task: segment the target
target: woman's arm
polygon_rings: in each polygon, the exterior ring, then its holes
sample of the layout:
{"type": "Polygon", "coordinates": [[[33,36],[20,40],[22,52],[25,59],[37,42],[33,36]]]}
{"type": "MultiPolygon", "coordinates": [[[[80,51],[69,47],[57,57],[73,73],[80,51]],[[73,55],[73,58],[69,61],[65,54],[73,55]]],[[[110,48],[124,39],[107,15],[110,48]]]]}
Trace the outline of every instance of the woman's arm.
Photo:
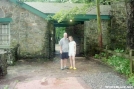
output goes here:
{"type": "Polygon", "coordinates": [[[76,41],[74,44],[74,50],[76,54],[76,41]]]}

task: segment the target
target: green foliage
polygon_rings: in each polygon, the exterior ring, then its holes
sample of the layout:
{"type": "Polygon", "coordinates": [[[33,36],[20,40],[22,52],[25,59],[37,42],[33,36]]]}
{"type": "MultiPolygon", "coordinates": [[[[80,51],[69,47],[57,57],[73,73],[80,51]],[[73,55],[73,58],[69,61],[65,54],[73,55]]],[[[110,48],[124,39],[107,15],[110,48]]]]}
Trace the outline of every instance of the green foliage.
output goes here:
{"type": "Polygon", "coordinates": [[[134,74],[132,77],[131,75],[128,79],[127,83],[130,84],[128,83],[132,84],[133,87],[134,85],[134,74]]]}
{"type": "Polygon", "coordinates": [[[75,15],[80,14],[85,14],[87,10],[88,5],[84,5],[83,7],[75,7],[69,10],[62,10],[57,13],[53,16],[52,17],[52,18],[60,23],[61,22],[65,20],[71,20],[69,19],[73,20],[75,15]]]}
{"type": "Polygon", "coordinates": [[[128,59],[126,59],[118,56],[112,55],[114,56],[109,57],[107,61],[108,64],[114,66],[117,71],[123,74],[128,75],[130,74],[130,64],[129,66],[130,62],[128,59]]]}
{"type": "MultiPolygon", "coordinates": [[[[68,0],[23,0],[26,2],[38,2],[36,1],[41,2],[58,2],[63,3],[64,2],[68,2],[68,0]]],[[[92,1],[94,0],[69,0],[73,3],[87,3],[92,1]]]]}
{"type": "Polygon", "coordinates": [[[60,23],[61,22],[65,20],[69,20],[72,19],[73,20],[75,16],[79,14],[84,14],[82,15],[86,14],[87,11],[89,7],[93,7],[95,4],[96,3],[92,2],[91,3],[83,5],[82,7],[75,7],[69,10],[62,10],[58,12],[53,16],[52,17],[52,18],[60,23]]]}
{"type": "Polygon", "coordinates": [[[94,0],[70,0],[74,3],[88,3],[94,0]]]}
{"type": "MultiPolygon", "coordinates": [[[[9,86],[10,85],[6,85],[5,87],[4,85],[4,89],[10,89],[9,86]]],[[[15,89],[16,84],[17,86],[18,80],[16,80],[15,83],[14,88],[11,89],[15,89]]],[[[0,87],[0,89],[1,89],[1,88],[0,87]]]]}
{"type": "MultiPolygon", "coordinates": [[[[108,59],[104,58],[106,56],[106,53],[104,53],[103,52],[99,54],[95,54],[95,56],[94,56],[95,58],[102,58],[102,61],[105,62],[108,64],[112,66],[115,68],[115,70],[117,70],[119,72],[123,74],[127,75],[127,76],[130,75],[130,60],[129,59],[126,59],[115,55],[111,56],[108,59]],[[102,57],[103,57],[103,58],[102,57]]],[[[116,49],[116,50],[114,50],[115,52],[120,52],[121,53],[125,51],[121,49],[116,49]]]]}
{"type": "Polygon", "coordinates": [[[116,48],[118,49],[113,50],[116,52],[120,52],[121,53],[125,51],[122,49],[116,48]]]}
{"type": "MultiPolygon", "coordinates": [[[[54,2],[65,3],[69,1],[69,0],[22,0],[22,1],[27,2],[54,2]]],[[[96,1],[94,0],[70,0],[70,1],[70,2],[75,3],[88,3],[96,1]]],[[[108,2],[114,1],[112,0],[100,0],[100,4],[101,3],[105,4],[103,3],[108,4],[108,2]]],[[[115,0],[118,1],[120,0],[115,0]]]]}
{"type": "Polygon", "coordinates": [[[95,54],[94,58],[95,58],[99,59],[100,57],[100,55],[99,54],[95,54]]]}
{"type": "Polygon", "coordinates": [[[23,0],[21,1],[28,2],[61,2],[61,0],[23,0]]]}
{"type": "Polygon", "coordinates": [[[101,57],[106,57],[106,53],[102,52],[100,53],[101,57]]]}
{"type": "Polygon", "coordinates": [[[66,28],[64,27],[57,27],[56,30],[55,39],[57,44],[62,37],[63,39],[63,33],[64,33],[66,28]]]}
{"type": "MultiPolygon", "coordinates": [[[[131,74],[130,69],[130,60],[128,59],[123,58],[115,55],[111,56],[107,59],[105,58],[106,54],[105,53],[101,53],[99,54],[95,54],[95,56],[93,57],[98,58],[102,58],[102,61],[114,67],[116,71],[118,71],[120,73],[124,74],[129,77],[127,81],[128,84],[132,84],[133,87],[134,85],[134,74],[131,74]]],[[[113,51],[118,52],[120,52],[121,53],[125,51],[121,49],[117,49],[113,51]]]]}
{"type": "Polygon", "coordinates": [[[7,85],[3,88],[5,89],[9,89],[8,85],[7,85]]]}
{"type": "Polygon", "coordinates": [[[106,53],[102,52],[99,54],[95,54],[94,58],[100,59],[102,57],[106,57],[106,53]]]}

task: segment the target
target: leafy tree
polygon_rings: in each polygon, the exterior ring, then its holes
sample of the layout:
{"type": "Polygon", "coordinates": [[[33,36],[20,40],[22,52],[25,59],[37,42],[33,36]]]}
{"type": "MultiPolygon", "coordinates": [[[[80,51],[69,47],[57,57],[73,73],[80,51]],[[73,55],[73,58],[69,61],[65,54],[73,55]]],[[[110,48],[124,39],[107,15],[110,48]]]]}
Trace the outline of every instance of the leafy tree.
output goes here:
{"type": "Polygon", "coordinates": [[[57,27],[56,30],[55,38],[57,44],[62,37],[63,39],[63,34],[65,31],[65,27],[57,27]]]}
{"type": "Polygon", "coordinates": [[[35,1],[44,2],[59,2],[63,3],[66,2],[79,3],[87,3],[92,1],[94,0],[23,0],[21,1],[28,2],[37,2],[35,1]]]}
{"type": "Polygon", "coordinates": [[[86,4],[82,7],[78,8],[80,7],[76,7],[70,10],[65,11],[67,10],[63,10],[55,14],[52,18],[58,21],[58,22],[62,22],[63,20],[67,20],[72,19],[76,16],[75,15],[83,13],[84,14],[86,14],[87,9],[92,7],[96,5],[96,6],[97,8],[97,17],[98,31],[98,39],[99,43],[98,44],[101,49],[103,44],[102,41],[102,29],[101,25],[100,12],[100,0],[96,0],[96,3],[95,5],[95,2],[91,2],[90,0],[90,3],[86,4]]]}

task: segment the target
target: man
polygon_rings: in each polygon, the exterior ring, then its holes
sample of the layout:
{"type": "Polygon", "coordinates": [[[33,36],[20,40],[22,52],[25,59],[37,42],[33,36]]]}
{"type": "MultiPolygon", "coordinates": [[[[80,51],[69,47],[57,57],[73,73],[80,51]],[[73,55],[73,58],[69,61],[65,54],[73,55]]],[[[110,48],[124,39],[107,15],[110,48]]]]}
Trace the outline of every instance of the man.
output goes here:
{"type": "Polygon", "coordinates": [[[64,68],[68,68],[66,67],[67,61],[68,57],[69,58],[68,54],[69,48],[69,41],[67,37],[67,33],[64,33],[64,37],[61,39],[59,43],[60,47],[61,61],[61,70],[66,69],[64,68]]]}

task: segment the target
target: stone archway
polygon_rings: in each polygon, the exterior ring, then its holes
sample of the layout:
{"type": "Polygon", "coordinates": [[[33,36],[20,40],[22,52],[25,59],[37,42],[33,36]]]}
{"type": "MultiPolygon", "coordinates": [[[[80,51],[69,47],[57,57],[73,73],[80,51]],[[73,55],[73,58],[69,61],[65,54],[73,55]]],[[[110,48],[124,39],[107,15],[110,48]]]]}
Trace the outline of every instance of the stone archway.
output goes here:
{"type": "Polygon", "coordinates": [[[83,24],[79,24],[77,25],[71,26],[66,28],[66,32],[68,33],[68,36],[73,36],[74,40],[75,41],[77,45],[76,56],[83,56],[84,52],[84,25],[83,24]]]}
{"type": "MultiPolygon", "coordinates": [[[[83,56],[84,52],[84,25],[82,24],[78,24],[73,26],[68,26],[65,28],[65,32],[67,32],[68,36],[73,36],[75,43],[76,41],[77,47],[77,51],[76,49],[77,53],[76,51],[76,56],[83,56]]],[[[56,52],[56,54],[58,54],[60,53],[56,51],[59,51],[59,46],[56,44],[55,48],[56,52]]],[[[54,37],[56,33],[54,33],[53,35],[54,37]]]]}

